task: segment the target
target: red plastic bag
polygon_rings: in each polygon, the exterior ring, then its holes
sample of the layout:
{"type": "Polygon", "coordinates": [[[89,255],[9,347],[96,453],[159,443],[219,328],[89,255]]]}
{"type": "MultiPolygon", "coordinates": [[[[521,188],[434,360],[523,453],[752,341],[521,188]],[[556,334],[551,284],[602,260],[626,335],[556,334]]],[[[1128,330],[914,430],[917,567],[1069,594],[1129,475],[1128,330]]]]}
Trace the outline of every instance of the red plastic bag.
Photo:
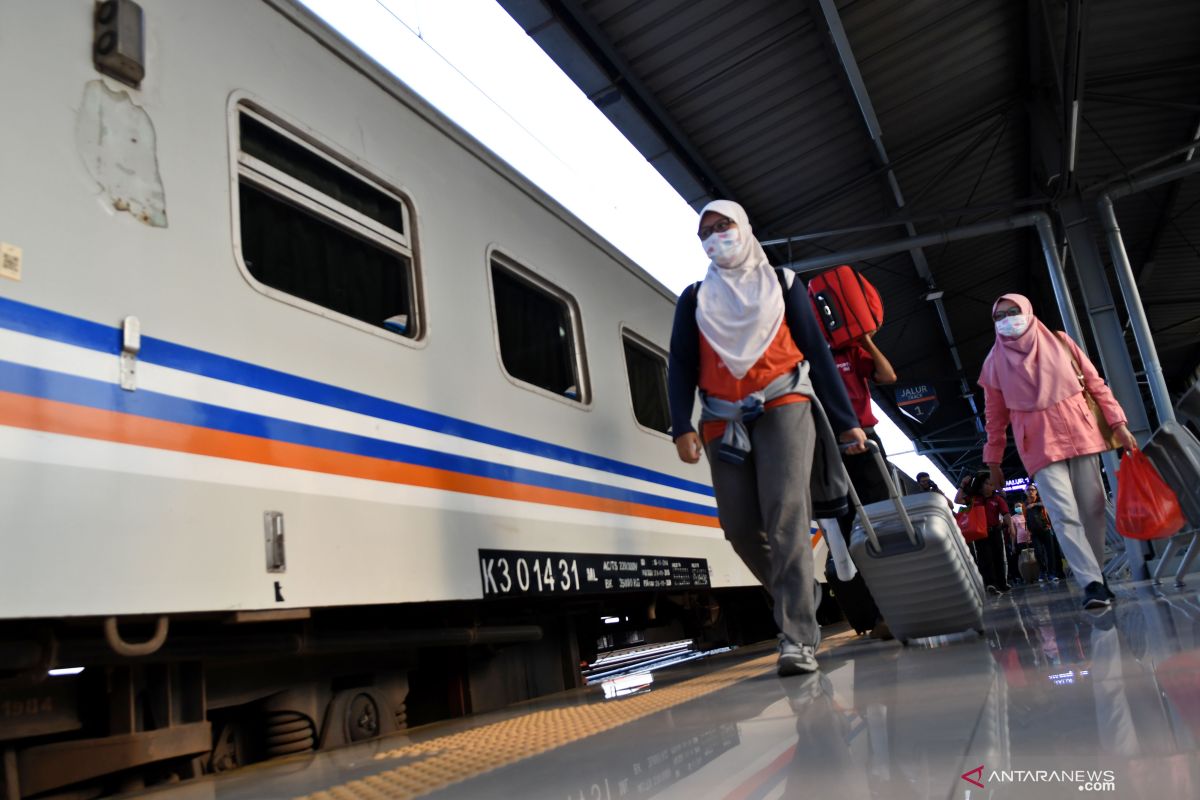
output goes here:
{"type": "Polygon", "coordinates": [[[982,505],[973,505],[955,516],[965,541],[971,542],[986,538],[988,533],[986,508],[982,505]]]}
{"type": "Polygon", "coordinates": [[[1118,482],[1116,524],[1118,532],[1125,537],[1144,540],[1166,538],[1182,529],[1185,522],[1177,496],[1163,480],[1154,465],[1144,453],[1139,450],[1124,453],[1118,471],[1118,482]]]}

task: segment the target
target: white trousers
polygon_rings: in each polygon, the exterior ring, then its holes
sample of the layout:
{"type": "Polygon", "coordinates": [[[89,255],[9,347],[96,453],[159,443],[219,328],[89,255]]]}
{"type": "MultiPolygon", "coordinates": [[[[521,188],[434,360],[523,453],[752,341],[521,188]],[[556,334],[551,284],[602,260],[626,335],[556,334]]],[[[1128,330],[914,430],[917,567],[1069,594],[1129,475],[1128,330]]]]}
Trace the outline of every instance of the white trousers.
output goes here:
{"type": "Polygon", "coordinates": [[[1049,515],[1060,546],[1080,586],[1085,588],[1090,582],[1103,582],[1101,570],[1104,562],[1104,544],[1107,524],[1106,515],[1107,498],[1104,490],[1097,455],[1088,455],[1055,462],[1040,470],[1035,477],[1037,487],[1049,515]]]}

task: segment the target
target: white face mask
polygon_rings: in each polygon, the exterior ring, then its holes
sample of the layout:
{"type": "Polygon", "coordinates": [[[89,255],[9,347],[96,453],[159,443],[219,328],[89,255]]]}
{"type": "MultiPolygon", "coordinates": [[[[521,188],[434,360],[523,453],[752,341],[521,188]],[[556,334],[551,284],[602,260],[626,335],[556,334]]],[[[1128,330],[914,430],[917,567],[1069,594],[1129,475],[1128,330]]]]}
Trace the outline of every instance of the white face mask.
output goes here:
{"type": "Polygon", "coordinates": [[[741,247],[740,235],[737,228],[733,227],[726,231],[720,233],[714,232],[709,238],[704,240],[702,244],[707,255],[721,268],[729,268],[734,266],[741,247]]]}
{"type": "Polygon", "coordinates": [[[1023,334],[1029,327],[1031,321],[1029,315],[1023,315],[1009,316],[1005,317],[1001,320],[995,322],[995,328],[998,334],[1008,337],[1015,338],[1023,334]]]}

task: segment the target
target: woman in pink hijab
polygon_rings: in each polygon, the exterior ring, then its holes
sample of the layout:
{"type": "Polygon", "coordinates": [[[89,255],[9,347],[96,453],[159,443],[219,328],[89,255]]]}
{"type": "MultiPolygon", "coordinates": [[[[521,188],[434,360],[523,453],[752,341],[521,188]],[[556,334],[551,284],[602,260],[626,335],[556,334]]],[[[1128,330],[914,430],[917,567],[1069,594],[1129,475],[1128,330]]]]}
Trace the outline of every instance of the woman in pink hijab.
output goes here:
{"type": "Polygon", "coordinates": [[[1083,392],[1085,385],[1122,447],[1136,450],[1136,442],[1127,427],[1125,414],[1085,353],[1067,335],[1054,333],[1034,316],[1028,298],[1017,294],[1004,294],[992,306],[997,338],[982,367],[979,383],[985,389],[987,442],[982,455],[996,486],[1004,485],[1000,467],[1006,445],[1006,429],[1011,422],[1018,453],[1029,475],[1035,479],[1066,559],[1085,595],[1084,608],[1106,608],[1114,598],[1102,575],[1106,498],[1096,455],[1110,449],[1083,392]]]}

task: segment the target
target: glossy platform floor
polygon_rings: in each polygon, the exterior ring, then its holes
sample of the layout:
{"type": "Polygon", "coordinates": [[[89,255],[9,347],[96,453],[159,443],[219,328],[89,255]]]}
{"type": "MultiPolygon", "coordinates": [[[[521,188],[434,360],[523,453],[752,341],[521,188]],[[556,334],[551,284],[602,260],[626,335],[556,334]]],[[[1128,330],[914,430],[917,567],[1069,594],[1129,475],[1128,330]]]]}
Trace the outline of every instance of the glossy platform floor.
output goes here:
{"type": "Polygon", "coordinates": [[[843,798],[1041,798],[1090,796],[1192,800],[1200,795],[1200,598],[1196,591],[1115,584],[1120,600],[1103,614],[1081,610],[1073,587],[1024,587],[988,602],[988,635],[925,640],[908,647],[841,634],[829,637],[820,655],[822,674],[781,679],[774,674],[773,649],[746,648],[655,673],[649,687],[607,700],[601,687],[569,692],[501,712],[427,727],[371,744],[245,770],[237,775],[178,787],[171,794],[186,800],[315,797],[553,798],[557,800],[615,800],[621,798],[843,798]]]}

